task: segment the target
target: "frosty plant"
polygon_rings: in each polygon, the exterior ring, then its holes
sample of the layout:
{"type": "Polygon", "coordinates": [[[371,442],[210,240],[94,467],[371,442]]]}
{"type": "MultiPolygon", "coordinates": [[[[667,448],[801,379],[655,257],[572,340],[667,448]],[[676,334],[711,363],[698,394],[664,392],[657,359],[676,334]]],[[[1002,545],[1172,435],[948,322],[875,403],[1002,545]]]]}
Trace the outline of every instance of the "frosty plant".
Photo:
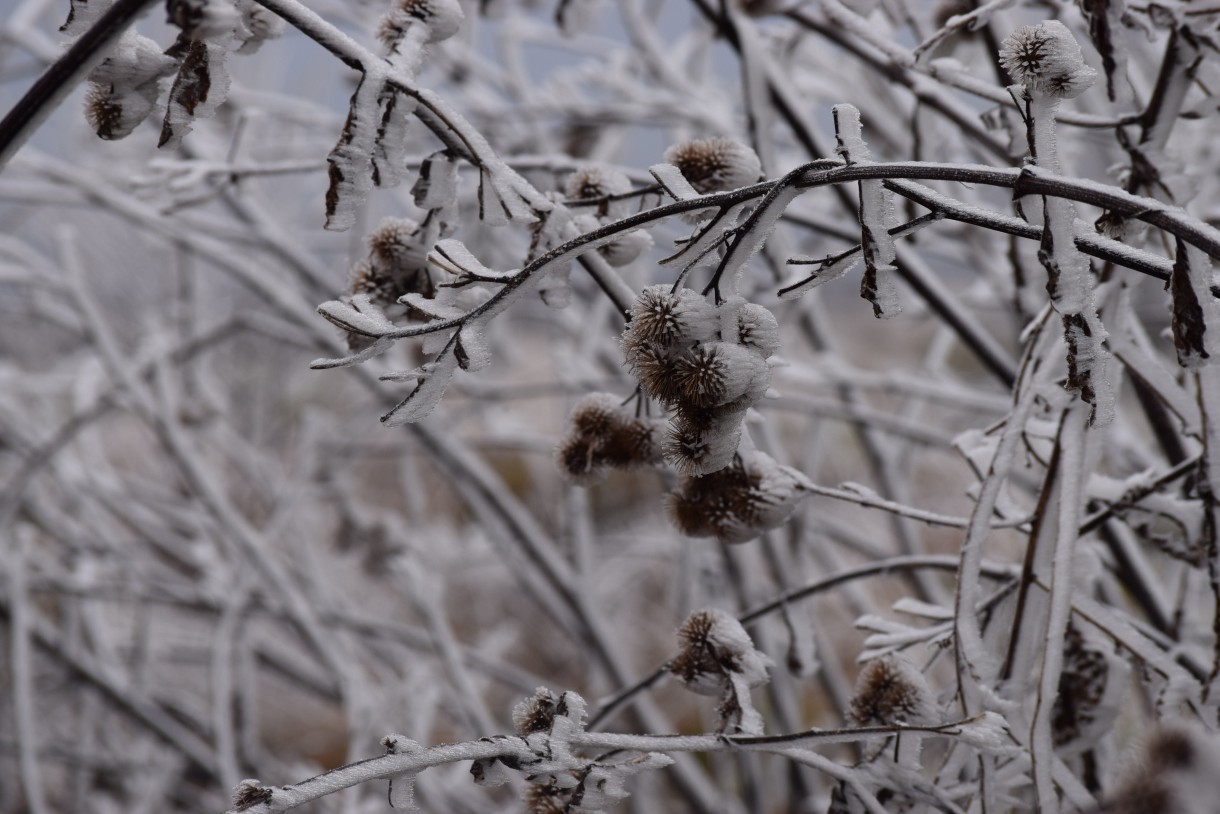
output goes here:
{"type": "Polygon", "coordinates": [[[1200,812],[1213,808],[1220,704],[1220,294],[1212,264],[1220,257],[1219,8],[1196,3],[843,3],[839,0],[375,0],[171,0],[163,28],[139,19],[147,0],[72,0],[62,27],[45,0],[25,0],[0,30],[5,94],[28,72],[41,75],[0,123],[0,306],[0,540],[1,663],[0,810],[282,811],[326,798],[343,809],[565,812],[633,811],[1200,812]],[[34,130],[79,83],[77,110],[60,110],[51,136],[34,130]]]}

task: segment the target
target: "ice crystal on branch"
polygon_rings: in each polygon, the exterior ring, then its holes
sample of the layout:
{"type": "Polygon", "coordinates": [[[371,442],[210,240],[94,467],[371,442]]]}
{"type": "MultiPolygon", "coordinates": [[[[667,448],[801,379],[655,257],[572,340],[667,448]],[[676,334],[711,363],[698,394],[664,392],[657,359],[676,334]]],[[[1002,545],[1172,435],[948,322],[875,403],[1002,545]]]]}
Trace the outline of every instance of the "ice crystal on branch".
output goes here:
{"type": "Polygon", "coordinates": [[[1057,20],[1048,20],[1032,26],[1023,26],[1012,33],[1003,41],[1000,53],[1001,63],[1013,78],[1032,91],[1056,98],[1075,98],[1093,85],[1097,77],[1096,72],[1085,63],[1080,46],[1067,27],[1057,20]]]}

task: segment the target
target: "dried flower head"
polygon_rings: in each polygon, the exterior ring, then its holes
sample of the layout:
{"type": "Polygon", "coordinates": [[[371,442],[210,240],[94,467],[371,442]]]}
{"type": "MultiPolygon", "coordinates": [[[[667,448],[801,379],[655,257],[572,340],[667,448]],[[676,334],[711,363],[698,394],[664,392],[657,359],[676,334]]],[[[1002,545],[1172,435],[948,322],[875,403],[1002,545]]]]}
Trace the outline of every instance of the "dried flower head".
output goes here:
{"type": "Polygon", "coordinates": [[[566,814],[572,810],[572,805],[575,788],[561,788],[553,781],[545,784],[533,783],[526,784],[522,797],[526,814],[566,814]]]}
{"type": "Polygon", "coordinates": [[[567,198],[578,201],[590,201],[631,192],[632,185],[628,177],[616,168],[598,165],[592,165],[578,169],[566,177],[564,184],[564,192],[567,198]]]}
{"type": "Polygon", "coordinates": [[[701,476],[685,476],[676,490],[668,495],[667,507],[671,520],[682,533],[695,537],[714,537],[725,543],[744,543],[786,522],[804,495],[800,479],[794,471],[780,465],[764,453],[752,451],[743,455],[741,462],[701,476]]]}
{"type": "Polygon", "coordinates": [[[767,374],[766,362],[758,355],[739,345],[723,342],[705,342],[697,345],[677,358],[674,367],[675,384],[682,402],[697,407],[714,407],[734,401],[748,392],[756,379],[767,374]]]}
{"type": "Polygon", "coordinates": [[[735,189],[757,182],[762,175],[761,162],[753,149],[731,138],[708,138],[687,140],[671,147],[664,153],[664,160],[678,169],[695,190],[704,194],[735,189]]]}
{"type": "Polygon", "coordinates": [[[273,789],[265,786],[258,779],[244,779],[238,783],[233,792],[233,803],[235,811],[242,811],[261,803],[267,803],[271,801],[273,796],[273,789]]]}
{"type": "Polygon", "coordinates": [[[936,721],[934,695],[923,674],[901,654],[890,654],[868,662],[860,672],[850,704],[849,719],[857,726],[908,724],[927,724],[936,721]]]}
{"type": "Polygon", "coordinates": [[[640,342],[650,342],[669,347],[687,345],[712,338],[718,330],[716,308],[701,295],[690,289],[673,290],[668,285],[655,285],[646,288],[638,295],[631,312],[631,320],[623,335],[624,349],[629,350],[640,342]]]}
{"type": "MultiPolygon", "coordinates": [[[[739,344],[757,352],[764,360],[777,352],[780,346],[778,321],[772,312],[763,306],[753,303],[743,303],[736,309],[733,339],[739,344]]],[[[726,334],[725,340],[731,337],[726,334]]],[[[730,304],[725,303],[722,308],[730,304]]]]}
{"type": "Polygon", "coordinates": [[[395,304],[403,295],[417,293],[431,299],[435,294],[435,287],[428,268],[426,259],[429,248],[424,241],[424,231],[418,222],[405,218],[386,218],[368,238],[369,253],[368,259],[355,264],[350,273],[349,293],[368,293],[374,303],[385,305],[395,304]]]}
{"type": "Polygon", "coordinates": [[[1158,727],[1146,740],[1143,747],[1143,760],[1136,770],[1127,772],[1126,779],[1101,809],[1107,814],[1214,814],[1220,794],[1220,743],[1214,735],[1183,724],[1169,724],[1158,727]]]}
{"type": "Polygon", "coordinates": [[[1023,83],[1030,91],[1056,98],[1074,98],[1092,86],[1097,77],[1097,72],[1085,64],[1080,46],[1066,26],[1055,20],[1047,20],[1033,26],[1023,26],[1012,33],[1003,41],[999,60],[1015,81],[1023,83]]]}
{"type": "Polygon", "coordinates": [[[668,664],[666,669],[692,691],[704,695],[721,695],[729,684],[729,673],[737,674],[747,687],[757,687],[769,681],[768,668],[773,664],[766,655],[755,649],[751,638],[736,618],[720,609],[705,609],[691,613],[679,629],[678,634],[682,649],[668,664]]]}
{"type": "Polygon", "coordinates": [[[637,379],[644,393],[666,405],[676,404],[679,394],[675,375],[677,354],[661,344],[650,342],[636,342],[627,346],[626,363],[633,376],[637,379]]]}
{"type": "Polygon", "coordinates": [[[549,731],[556,714],[559,697],[546,687],[538,687],[533,695],[518,703],[512,710],[512,718],[517,736],[522,736],[541,731],[549,731]]]}
{"type": "Polygon", "coordinates": [[[168,22],[180,28],[187,37],[194,40],[214,39],[227,36],[235,30],[241,20],[239,13],[232,0],[167,0],[168,22]]]}
{"type": "Polygon", "coordinates": [[[393,8],[381,19],[376,36],[390,51],[397,51],[409,31],[413,42],[425,44],[440,42],[450,38],[459,31],[464,20],[464,13],[457,0],[397,0],[393,8]]]}
{"type": "MultiPolygon", "coordinates": [[[[741,440],[743,411],[735,409],[706,408],[695,410],[679,410],[671,424],[662,448],[665,460],[690,479],[699,479],[720,472],[731,464],[741,440]]],[[[681,488],[671,495],[671,511],[678,527],[690,536],[721,536],[715,523],[701,525],[685,523],[678,519],[678,505],[673,502],[679,500],[673,495],[685,495],[688,490],[681,488]]],[[[696,512],[701,510],[691,504],[690,510],[696,512]]],[[[683,501],[695,500],[693,495],[683,501]]]]}
{"type": "Polygon", "coordinates": [[[613,395],[594,392],[580,401],[570,415],[568,432],[556,451],[556,462],[561,472],[569,481],[578,485],[591,485],[605,478],[608,468],[632,468],[659,463],[661,458],[655,422],[634,416],[622,407],[613,395]]]}
{"type": "MultiPolygon", "coordinates": [[[[1056,747],[1061,749],[1070,744],[1085,740],[1102,712],[1101,707],[1105,698],[1110,677],[1109,658],[1101,649],[1089,643],[1076,626],[1070,624],[1065,632],[1063,666],[1053,710],[1051,726],[1056,747]]],[[[1081,743],[1080,747],[1087,747],[1089,743],[1081,743]]]]}
{"type": "Polygon", "coordinates": [[[611,266],[618,267],[625,266],[633,262],[653,245],[653,239],[650,233],[642,229],[636,229],[622,235],[615,240],[600,247],[599,252],[611,266]]]}

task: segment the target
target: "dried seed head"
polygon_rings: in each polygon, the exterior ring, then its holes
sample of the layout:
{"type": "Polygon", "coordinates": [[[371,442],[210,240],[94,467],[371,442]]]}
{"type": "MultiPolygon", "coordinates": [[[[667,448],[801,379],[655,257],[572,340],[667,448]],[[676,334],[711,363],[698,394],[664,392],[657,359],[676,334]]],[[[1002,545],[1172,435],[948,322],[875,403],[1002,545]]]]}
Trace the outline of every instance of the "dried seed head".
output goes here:
{"type": "Polygon", "coordinates": [[[642,229],[637,229],[622,235],[612,242],[599,247],[599,252],[611,266],[618,267],[625,266],[633,262],[644,252],[653,247],[653,239],[650,233],[642,229]]]}
{"type": "Polygon", "coordinates": [[[187,37],[194,40],[206,40],[227,36],[237,28],[241,18],[232,0],[168,0],[167,5],[168,21],[180,28],[187,37]]]}
{"type": "Polygon", "coordinates": [[[671,405],[677,402],[679,394],[675,376],[676,364],[676,355],[665,347],[653,342],[632,342],[625,334],[624,341],[624,348],[626,355],[626,362],[632,374],[638,381],[644,393],[666,405],[671,405]]]}
{"type": "Polygon", "coordinates": [[[118,91],[115,85],[91,83],[86,99],[85,115],[88,122],[100,138],[107,140],[116,140],[126,137],[151,113],[156,101],[157,89],[155,83],[150,87],[118,91]]]}
{"type": "Polygon", "coordinates": [[[630,321],[624,333],[624,344],[640,342],[652,342],[669,347],[690,344],[712,338],[718,329],[715,307],[701,295],[690,289],[682,289],[674,293],[667,285],[656,285],[645,288],[638,296],[632,308],[630,321]]]}
{"type": "Polygon", "coordinates": [[[428,268],[426,259],[429,248],[424,242],[424,229],[413,220],[404,218],[386,218],[368,238],[369,254],[367,260],[356,263],[350,271],[349,293],[368,293],[373,302],[383,305],[395,304],[403,295],[417,293],[431,299],[435,294],[435,287],[428,268]]]}
{"type": "Polygon", "coordinates": [[[752,303],[745,303],[736,311],[736,340],[739,344],[756,352],[764,359],[773,355],[780,348],[778,320],[766,307],[752,303]]]}
{"type": "Polygon", "coordinates": [[[566,814],[572,810],[571,806],[574,788],[560,788],[553,782],[545,784],[530,783],[526,785],[522,797],[526,814],[566,814]]]}
{"type": "Polygon", "coordinates": [[[256,52],[263,42],[278,38],[282,33],[286,24],[282,18],[255,2],[244,2],[239,5],[241,13],[241,22],[245,30],[240,35],[243,42],[237,53],[248,54],[256,52]]]}
{"type": "Polygon", "coordinates": [[[1053,710],[1051,726],[1056,747],[1061,748],[1085,737],[1098,715],[1107,688],[1109,669],[1109,662],[1105,654],[1090,644],[1075,626],[1069,625],[1065,633],[1063,666],[1053,710]]]}
{"type": "Polygon", "coordinates": [[[377,36],[391,50],[398,44],[408,27],[418,26],[423,28],[422,41],[428,43],[440,42],[453,36],[459,31],[464,20],[464,14],[458,0],[398,0],[395,6],[382,20],[377,36]]]}
{"type": "Polygon", "coordinates": [[[261,803],[267,803],[271,801],[273,796],[273,789],[265,786],[258,779],[244,779],[238,783],[233,793],[233,803],[235,811],[242,811],[261,803]]]}
{"type": "Polygon", "coordinates": [[[1055,98],[1074,98],[1084,92],[1096,81],[1097,72],[1085,64],[1080,46],[1066,26],[1055,20],[1047,20],[1033,26],[1023,26],[1012,33],[1003,41],[999,60],[1015,81],[1023,83],[1029,90],[1055,98]]]}
{"type": "Polygon", "coordinates": [[[721,695],[729,685],[729,673],[737,674],[749,688],[767,683],[769,676],[767,671],[772,663],[768,657],[755,649],[751,639],[738,620],[726,612],[716,609],[704,609],[691,614],[679,629],[678,634],[682,649],[667,665],[668,671],[694,692],[706,695],[721,695]]]}
{"type": "Polygon", "coordinates": [[[867,662],[858,677],[849,712],[849,718],[856,726],[933,723],[935,719],[934,695],[923,674],[901,654],[891,654],[867,662]]]}
{"type": "Polygon", "coordinates": [[[594,165],[579,169],[566,177],[564,184],[564,192],[567,198],[579,201],[595,200],[611,196],[624,194],[631,191],[632,185],[628,177],[618,169],[606,166],[594,165]]]}
{"type": "Polygon", "coordinates": [[[682,534],[695,537],[714,537],[725,543],[741,543],[754,539],[766,531],[779,527],[787,520],[805,494],[795,471],[780,465],[764,453],[751,451],[742,456],[741,462],[699,477],[685,476],[676,490],[668,495],[667,506],[671,519],[682,534]]]}
{"type": "Polygon", "coordinates": [[[559,702],[559,697],[546,687],[538,687],[533,695],[518,703],[512,710],[512,718],[517,736],[522,736],[541,731],[549,731],[554,720],[559,702]]]}
{"type": "Polygon", "coordinates": [[[596,392],[582,399],[570,415],[568,432],[556,451],[556,463],[564,477],[574,484],[588,486],[596,483],[605,478],[607,468],[632,468],[656,464],[661,459],[657,436],[657,425],[652,421],[635,417],[625,410],[613,395],[596,392]]]}
{"type": "Polygon", "coordinates": [[[1144,743],[1142,765],[1128,775],[1102,809],[1107,814],[1214,814],[1220,794],[1220,743],[1214,734],[1207,734],[1195,728],[1177,723],[1159,726],[1144,743]]]}
{"type": "MultiPolygon", "coordinates": [[[[724,470],[732,461],[740,442],[742,413],[735,410],[712,418],[704,411],[697,411],[698,421],[689,421],[681,411],[671,424],[662,448],[665,460],[683,474],[696,479],[724,470]]],[[[684,532],[692,536],[720,536],[713,531],[700,533],[692,530],[684,532]]],[[[684,524],[678,521],[679,528],[685,530],[684,524]]]]}
{"type": "Polygon", "coordinates": [[[734,401],[749,391],[754,379],[766,373],[766,365],[762,358],[741,346],[724,342],[708,342],[697,345],[676,359],[674,373],[680,399],[685,404],[697,407],[714,407],[734,401]]]}
{"type": "Polygon", "coordinates": [[[664,161],[677,167],[695,190],[703,194],[734,189],[758,182],[762,174],[761,163],[757,155],[750,147],[728,138],[689,139],[671,147],[664,154],[664,161]]]}

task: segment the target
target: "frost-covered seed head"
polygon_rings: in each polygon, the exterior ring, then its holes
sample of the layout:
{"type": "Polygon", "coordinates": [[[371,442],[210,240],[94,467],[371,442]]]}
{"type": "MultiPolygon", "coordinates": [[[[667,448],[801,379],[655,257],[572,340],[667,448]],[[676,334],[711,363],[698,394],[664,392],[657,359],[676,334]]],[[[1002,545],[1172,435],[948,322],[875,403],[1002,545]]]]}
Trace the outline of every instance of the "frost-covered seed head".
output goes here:
{"type": "Polygon", "coordinates": [[[517,736],[522,736],[541,731],[549,731],[554,720],[559,701],[559,697],[546,687],[538,687],[533,695],[519,702],[512,710],[512,718],[517,736]]]}
{"type": "Polygon", "coordinates": [[[631,191],[632,185],[628,177],[621,171],[612,167],[594,165],[579,169],[566,177],[563,190],[568,199],[579,201],[597,200],[609,196],[625,194],[631,191]]]}
{"type": "Polygon", "coordinates": [[[618,267],[625,266],[633,262],[653,245],[653,239],[650,233],[642,229],[637,229],[622,235],[612,242],[600,247],[599,252],[611,266],[618,267]]]}
{"type": "Polygon", "coordinates": [[[257,779],[244,779],[238,783],[233,792],[233,804],[235,810],[242,811],[258,804],[271,802],[273,795],[273,789],[265,786],[257,779]]]}
{"type": "Polygon", "coordinates": [[[726,612],[716,609],[707,609],[693,612],[679,629],[678,634],[682,648],[678,655],[668,663],[667,669],[689,689],[702,695],[720,695],[729,684],[728,673],[738,674],[749,688],[759,686],[769,681],[768,669],[772,662],[767,656],[755,649],[751,639],[738,620],[726,612]]]}
{"type": "Polygon", "coordinates": [[[431,299],[435,294],[435,287],[428,269],[426,257],[429,249],[421,240],[423,231],[419,224],[408,218],[386,218],[368,238],[369,255],[367,260],[356,263],[350,273],[350,293],[367,293],[377,304],[386,305],[397,303],[400,297],[410,293],[417,293],[431,299]]]}
{"type": "Polygon", "coordinates": [[[725,543],[744,543],[786,522],[804,494],[793,471],[780,465],[764,453],[752,451],[743,455],[742,463],[699,477],[686,477],[668,497],[667,506],[672,521],[683,534],[696,537],[714,537],[725,543]]]}
{"type": "Polygon", "coordinates": [[[763,306],[752,303],[746,303],[737,312],[736,324],[737,329],[736,340],[739,344],[756,351],[764,360],[777,352],[780,346],[778,321],[772,312],[763,306]]]}
{"type": "Polygon", "coordinates": [[[280,37],[285,27],[285,20],[252,0],[242,0],[238,7],[241,13],[241,23],[245,30],[240,36],[243,40],[242,46],[238,49],[239,53],[248,54],[256,52],[263,42],[280,37]]]}
{"type": "Polygon", "coordinates": [[[435,43],[451,38],[459,31],[464,20],[464,14],[458,0],[397,0],[395,7],[382,18],[377,34],[382,43],[392,51],[396,48],[410,27],[422,26],[422,42],[435,43]]]}
{"type": "MultiPolygon", "coordinates": [[[[114,85],[117,92],[125,95],[129,91],[146,86],[172,74],[178,69],[178,63],[173,57],[167,56],[156,42],[129,29],[119,40],[113,52],[89,73],[88,80],[103,85],[114,85]]],[[[153,92],[155,102],[155,85],[153,92]]]]}
{"type": "Polygon", "coordinates": [[[659,344],[650,342],[635,342],[626,347],[626,364],[645,394],[666,405],[676,404],[679,394],[675,373],[676,367],[676,355],[667,348],[659,344]]]}
{"type": "Polygon", "coordinates": [[[858,677],[849,712],[849,718],[856,726],[933,723],[935,719],[935,706],[932,691],[922,673],[901,654],[890,654],[867,662],[858,677]]]}
{"type": "Polygon", "coordinates": [[[555,458],[558,468],[569,482],[586,486],[597,483],[605,477],[607,468],[631,468],[659,463],[661,459],[656,422],[635,417],[622,407],[613,395],[594,392],[580,401],[569,418],[569,431],[557,449],[555,458]]]}
{"type": "Polygon", "coordinates": [[[527,784],[523,792],[522,798],[526,814],[566,814],[572,810],[571,806],[574,788],[560,788],[553,781],[545,784],[531,783],[527,784]]]}
{"type": "MultiPolygon", "coordinates": [[[[731,464],[740,442],[742,432],[741,423],[743,413],[736,411],[705,426],[694,425],[679,414],[672,423],[662,447],[664,459],[682,474],[695,477],[706,476],[724,469],[731,464]]],[[[675,517],[678,526],[691,536],[719,536],[715,531],[698,533],[694,531],[685,531],[684,524],[675,517]]]]}
{"type": "Polygon", "coordinates": [[[92,83],[86,95],[85,112],[86,120],[101,139],[116,140],[126,137],[152,112],[156,100],[155,87],[152,95],[139,90],[130,90],[120,93],[114,85],[92,83]]]}
{"type": "Polygon", "coordinates": [[[757,155],[750,147],[730,138],[708,138],[687,140],[671,147],[664,153],[664,160],[677,167],[695,190],[704,194],[735,189],[758,182],[762,174],[761,163],[757,155]]]}
{"type": "Polygon", "coordinates": [[[1127,776],[1104,807],[1105,814],[1214,814],[1220,794],[1220,743],[1214,735],[1183,724],[1175,723],[1159,726],[1144,743],[1142,765],[1127,776]]]}
{"type": "Polygon", "coordinates": [[[632,344],[640,342],[651,342],[671,347],[679,345],[686,345],[711,338],[718,329],[715,307],[701,295],[690,289],[682,289],[674,293],[668,285],[656,285],[645,288],[638,296],[632,308],[630,321],[624,333],[624,347],[629,348],[632,344]]]}
{"type": "Polygon", "coordinates": [[[1061,747],[1081,737],[1094,718],[1105,694],[1108,678],[1109,664],[1105,654],[1090,646],[1078,629],[1073,625],[1069,625],[1065,633],[1064,648],[1064,660],[1053,710],[1051,723],[1055,746],[1061,747]]]}
{"type": "Polygon", "coordinates": [[[1012,33],[1003,41],[999,60],[1015,81],[1023,83],[1029,90],[1055,98],[1074,98],[1084,92],[1096,81],[1097,73],[1085,63],[1080,46],[1066,26],[1055,20],[1047,20],[1033,26],[1023,26],[1012,33]]]}
{"type": "Polygon", "coordinates": [[[205,40],[223,37],[233,32],[242,19],[232,0],[171,0],[167,3],[168,21],[181,29],[185,35],[194,40],[205,40]]]}
{"type": "Polygon", "coordinates": [[[765,364],[758,355],[738,345],[725,342],[708,342],[700,344],[678,357],[675,366],[675,381],[682,402],[697,407],[713,407],[736,400],[747,392],[755,377],[759,375],[765,364]]]}

